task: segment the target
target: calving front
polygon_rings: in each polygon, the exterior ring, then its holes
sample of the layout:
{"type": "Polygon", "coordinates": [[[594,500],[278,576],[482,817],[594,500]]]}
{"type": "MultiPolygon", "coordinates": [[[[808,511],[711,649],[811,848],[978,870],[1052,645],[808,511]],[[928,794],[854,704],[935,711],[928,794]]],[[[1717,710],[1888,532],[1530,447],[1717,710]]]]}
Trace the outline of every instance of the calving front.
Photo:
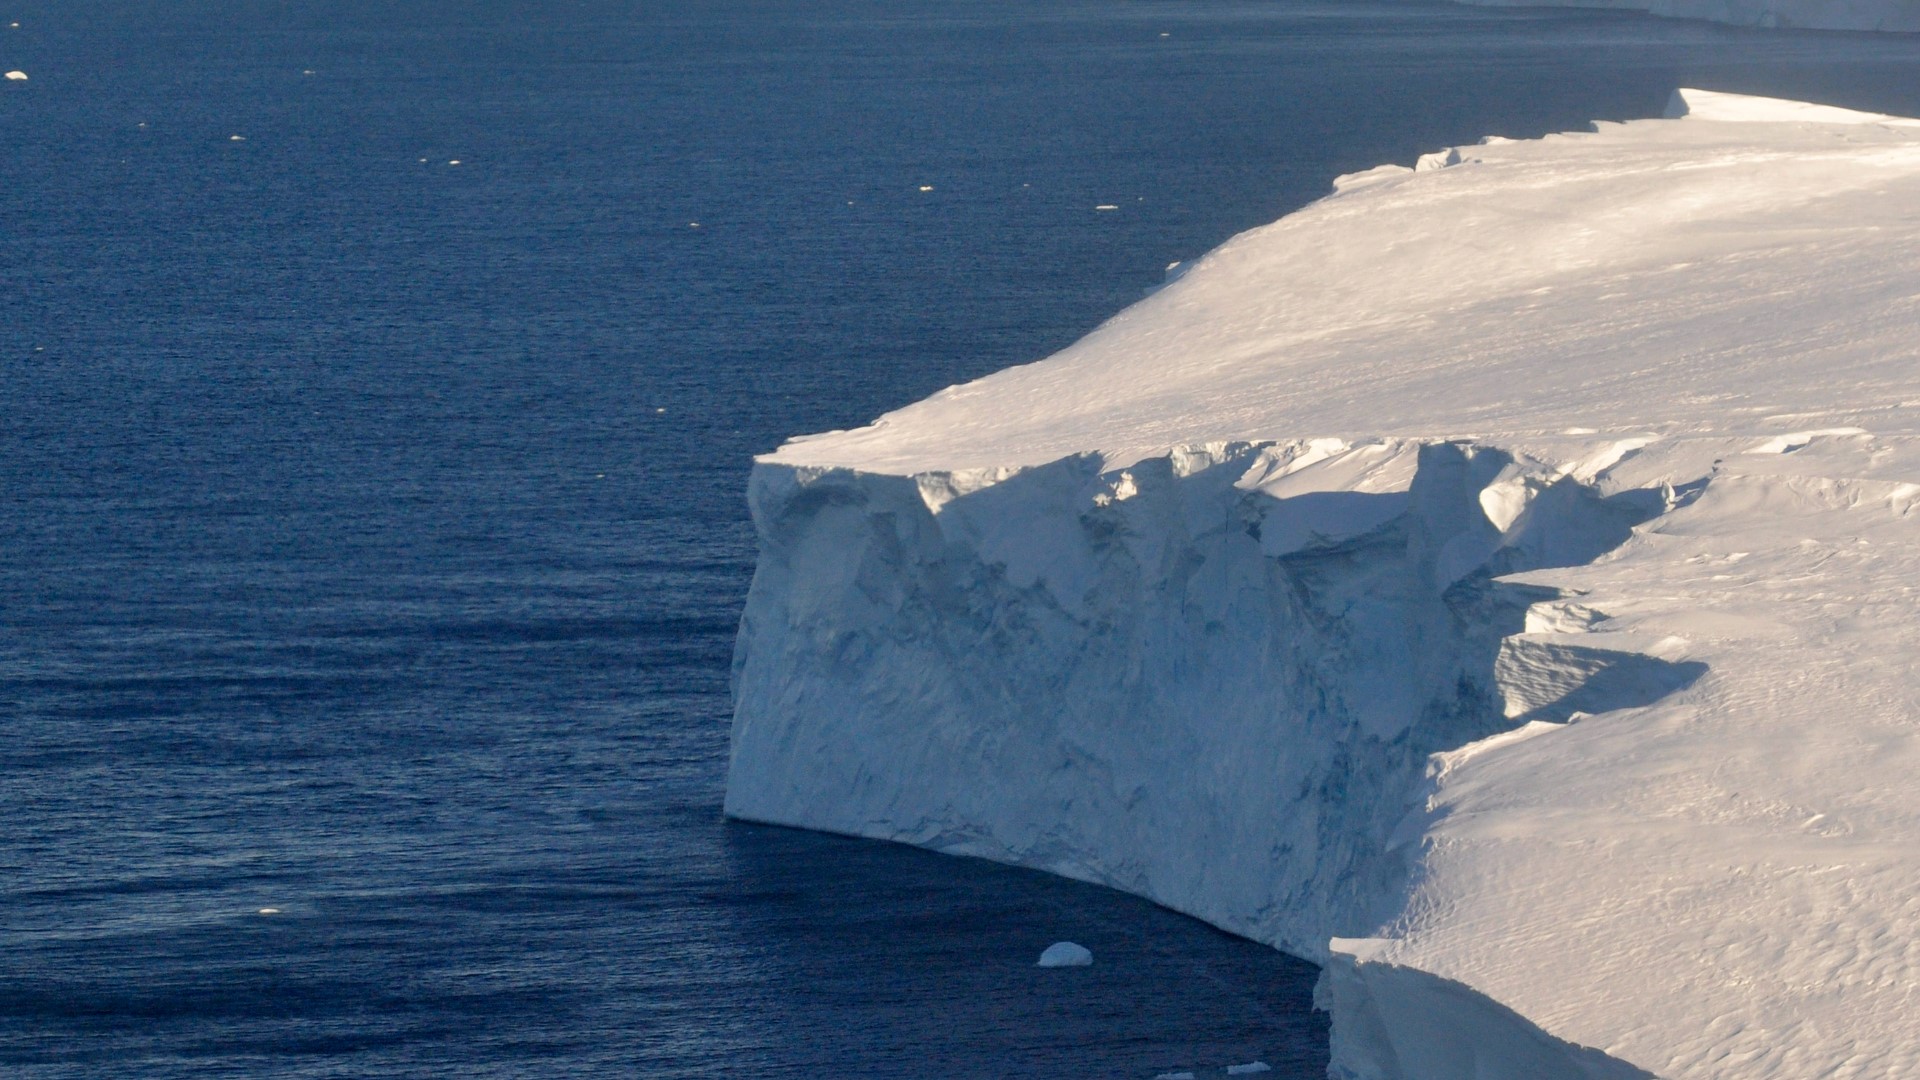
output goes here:
{"type": "Polygon", "coordinates": [[[1461,148],[1422,170],[1376,170],[1283,221],[1240,236],[1058,357],[949,390],[862,429],[796,440],[757,464],[751,495],[763,553],[739,639],[729,813],[1018,862],[1132,891],[1326,964],[1320,1001],[1334,1013],[1334,1071],[1355,1077],[1920,1075],[1910,1032],[1920,977],[1920,758],[1912,581],[1919,580],[1920,370],[1912,335],[1920,288],[1920,130],[1886,118],[1716,95],[1689,95],[1694,117],[1603,126],[1597,133],[1461,148]]]}

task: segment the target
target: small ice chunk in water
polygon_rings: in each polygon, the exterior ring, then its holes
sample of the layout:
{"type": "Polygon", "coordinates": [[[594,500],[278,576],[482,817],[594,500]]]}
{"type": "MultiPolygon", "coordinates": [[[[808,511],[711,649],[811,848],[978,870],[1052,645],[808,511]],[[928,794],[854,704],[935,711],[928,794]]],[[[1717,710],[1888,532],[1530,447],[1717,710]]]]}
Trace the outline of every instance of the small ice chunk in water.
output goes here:
{"type": "Polygon", "coordinates": [[[1037,963],[1039,967],[1091,966],[1093,959],[1091,952],[1077,943],[1062,941],[1049,946],[1040,956],[1037,963]]]}
{"type": "Polygon", "coordinates": [[[13,81],[28,81],[28,76],[24,71],[18,70],[10,70],[5,73],[5,79],[13,81]]]}
{"type": "Polygon", "coordinates": [[[1262,1061],[1255,1061],[1250,1063],[1228,1066],[1225,1071],[1229,1075],[1244,1075],[1269,1072],[1272,1068],[1262,1061]]]}
{"type": "Polygon", "coordinates": [[[256,912],[260,915],[276,915],[281,913],[281,909],[270,907],[263,907],[256,912]]]}

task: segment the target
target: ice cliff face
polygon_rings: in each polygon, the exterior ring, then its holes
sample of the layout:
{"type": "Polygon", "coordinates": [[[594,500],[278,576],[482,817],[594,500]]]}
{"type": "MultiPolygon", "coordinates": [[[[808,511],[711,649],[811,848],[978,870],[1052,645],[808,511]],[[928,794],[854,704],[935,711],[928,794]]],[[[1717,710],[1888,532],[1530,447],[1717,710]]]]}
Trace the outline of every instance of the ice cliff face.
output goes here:
{"type": "Polygon", "coordinates": [[[756,465],[750,497],[763,551],[738,640],[730,815],[909,842],[1034,866],[1136,892],[1325,964],[1319,1001],[1333,1013],[1335,1074],[1355,1078],[1920,1076],[1920,793],[1920,619],[1914,613],[1920,490],[1920,126],[1893,118],[1689,91],[1670,118],[1528,143],[1492,142],[1341,180],[1338,195],[1238,239],[1062,355],[939,394],[862,429],[796,440],[756,465]]]}
{"type": "Polygon", "coordinates": [[[1494,574],[1592,561],[1674,497],[1662,488],[1615,492],[1472,443],[1328,440],[1184,447],[1116,471],[1080,456],[1021,471],[888,477],[834,469],[762,469],[751,494],[765,544],[742,636],[730,814],[877,836],[1039,867],[1139,893],[1299,954],[1325,961],[1329,937],[1365,933],[1393,915],[1414,864],[1398,827],[1421,820],[1428,759],[1534,718],[1564,721],[1573,707],[1635,704],[1695,678],[1699,667],[1601,650],[1515,647],[1531,605],[1554,592],[1494,582],[1494,574]],[[1604,680],[1623,701],[1585,701],[1604,680]]]}
{"type": "Polygon", "coordinates": [[[1460,0],[1485,6],[1555,6],[1643,10],[1659,16],[1699,19],[1750,26],[1809,29],[1908,32],[1920,32],[1920,4],[1910,0],[1460,0]]]}

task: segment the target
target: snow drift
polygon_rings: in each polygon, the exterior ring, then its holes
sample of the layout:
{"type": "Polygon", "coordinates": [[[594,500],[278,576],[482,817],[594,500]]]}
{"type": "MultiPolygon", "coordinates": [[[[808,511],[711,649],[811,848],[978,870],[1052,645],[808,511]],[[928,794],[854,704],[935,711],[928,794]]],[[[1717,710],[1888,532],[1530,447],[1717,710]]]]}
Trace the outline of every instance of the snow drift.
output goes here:
{"type": "Polygon", "coordinates": [[[1524,143],[1496,140],[1341,179],[1333,196],[1225,245],[1061,355],[943,392],[858,430],[797,439],[757,462],[749,495],[763,550],[740,633],[728,813],[1027,864],[1137,893],[1326,965],[1318,998],[1334,1017],[1334,1073],[1356,1078],[1920,1076],[1920,788],[1920,615],[1920,515],[1920,127],[1910,120],[1685,90],[1672,116],[1524,143]]]}

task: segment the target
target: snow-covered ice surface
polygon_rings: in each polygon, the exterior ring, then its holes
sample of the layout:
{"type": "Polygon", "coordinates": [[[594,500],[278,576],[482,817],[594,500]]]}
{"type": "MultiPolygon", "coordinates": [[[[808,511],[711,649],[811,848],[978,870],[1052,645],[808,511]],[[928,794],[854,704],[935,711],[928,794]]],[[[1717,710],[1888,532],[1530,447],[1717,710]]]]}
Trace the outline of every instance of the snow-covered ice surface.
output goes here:
{"type": "Polygon", "coordinates": [[[1656,15],[1764,27],[1865,31],[1920,32],[1920,3],[1915,0],[1460,0],[1485,6],[1546,6],[1643,10],[1656,15]]]}
{"type": "Polygon", "coordinates": [[[1060,355],[939,393],[860,429],[795,439],[757,463],[749,494],[764,549],[739,636],[728,813],[1023,863],[1132,891],[1326,965],[1318,998],[1333,1013],[1335,1075],[1364,1078],[1920,1076],[1920,472],[1920,124],[1843,110],[1684,91],[1675,116],[1525,142],[1497,140],[1342,179],[1331,197],[1233,239],[1060,355]]]}

